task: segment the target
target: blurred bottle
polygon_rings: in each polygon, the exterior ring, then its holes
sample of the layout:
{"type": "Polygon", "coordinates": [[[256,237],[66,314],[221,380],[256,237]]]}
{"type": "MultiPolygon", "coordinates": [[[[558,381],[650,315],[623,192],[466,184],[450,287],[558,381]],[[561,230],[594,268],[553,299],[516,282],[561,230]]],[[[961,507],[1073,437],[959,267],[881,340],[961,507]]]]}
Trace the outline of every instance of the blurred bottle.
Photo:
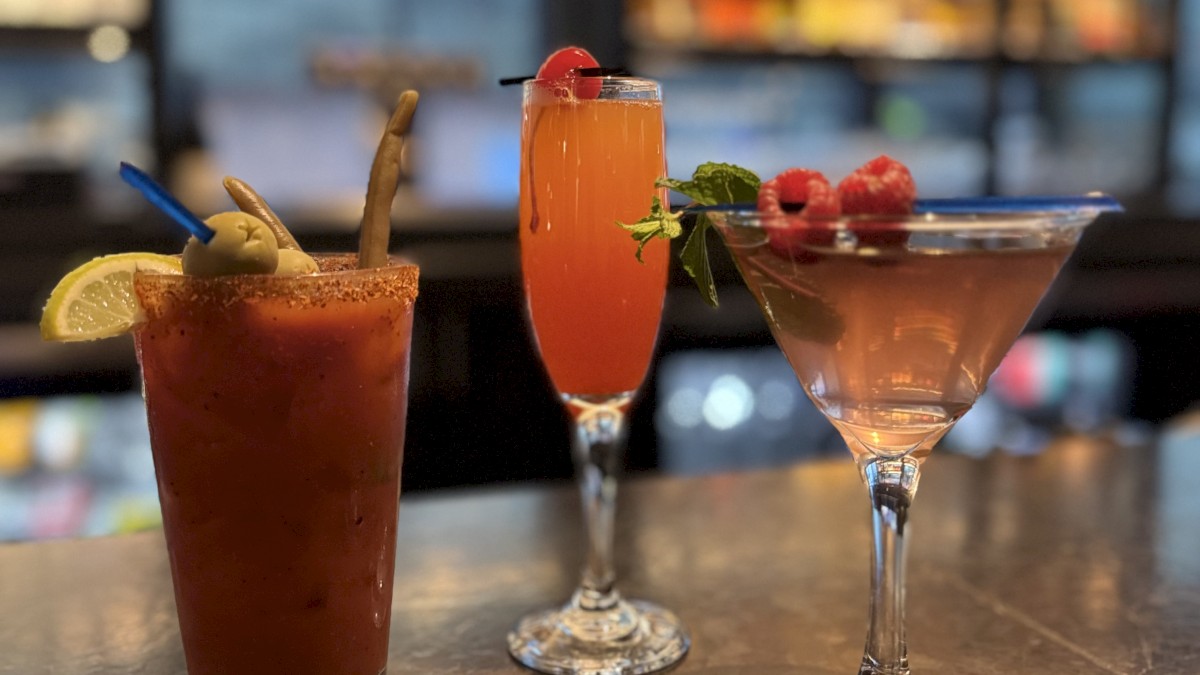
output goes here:
{"type": "Polygon", "coordinates": [[[1074,336],[1056,332],[1028,334],[1018,339],[991,379],[987,390],[945,439],[943,446],[969,454],[982,455],[998,449],[1017,454],[1038,453],[1054,435],[1063,431],[1093,434],[1110,432],[1122,434],[1131,401],[1135,357],[1129,340],[1110,330],[1097,329],[1074,336]]]}

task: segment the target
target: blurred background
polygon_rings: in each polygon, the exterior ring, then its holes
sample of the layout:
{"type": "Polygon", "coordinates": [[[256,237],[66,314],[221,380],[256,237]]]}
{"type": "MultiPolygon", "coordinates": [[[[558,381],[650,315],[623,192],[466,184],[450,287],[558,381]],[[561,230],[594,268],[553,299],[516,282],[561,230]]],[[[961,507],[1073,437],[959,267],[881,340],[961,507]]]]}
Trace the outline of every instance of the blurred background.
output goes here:
{"type": "MultiPolygon", "coordinates": [[[[422,265],[403,488],[408,492],[505,481],[564,480],[570,476],[565,421],[533,349],[523,307],[515,236],[520,92],[498,86],[498,78],[532,74],[549,51],[574,42],[601,60],[663,81],[670,167],[676,177],[709,160],[739,163],[767,176],[792,165],[815,167],[836,178],[883,151],[908,164],[924,196],[1108,191],[1129,208],[1093,227],[979,404],[943,443],[947,451],[1037,453],[1055,433],[1093,433],[1132,445],[1198,435],[1193,405],[1200,394],[1200,27],[1200,3],[1149,0],[608,0],[580,4],[545,0],[299,0],[249,3],[229,0],[5,0],[0,3],[0,404],[0,540],[103,534],[153,525],[158,509],[134,352],[127,338],[73,345],[42,344],[35,325],[50,287],[70,268],[97,254],[131,250],[178,251],[184,239],[116,176],[118,161],[129,160],[153,172],[197,213],[227,210],[220,177],[238,175],[266,196],[308,249],[352,249],[374,145],[399,90],[419,88],[422,98],[395,208],[393,249],[422,265]]],[[[715,264],[722,305],[711,311],[678,271],[671,281],[657,357],[633,416],[629,470],[687,473],[752,469],[847,453],[803,395],[730,263],[718,250],[715,264]]]]}

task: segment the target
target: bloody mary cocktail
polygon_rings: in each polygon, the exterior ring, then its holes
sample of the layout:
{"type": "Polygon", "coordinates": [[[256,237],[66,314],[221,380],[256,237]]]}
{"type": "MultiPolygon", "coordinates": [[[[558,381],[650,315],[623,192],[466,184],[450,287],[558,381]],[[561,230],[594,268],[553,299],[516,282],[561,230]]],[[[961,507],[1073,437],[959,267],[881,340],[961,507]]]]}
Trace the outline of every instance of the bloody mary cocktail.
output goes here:
{"type": "Polygon", "coordinates": [[[377,675],[386,670],[400,474],[405,425],[410,340],[418,270],[410,264],[355,271],[353,256],[318,258],[323,273],[303,276],[243,275],[213,277],[137,274],[135,288],[146,319],[134,332],[142,370],[152,447],[188,673],[290,673],[377,675]]]}

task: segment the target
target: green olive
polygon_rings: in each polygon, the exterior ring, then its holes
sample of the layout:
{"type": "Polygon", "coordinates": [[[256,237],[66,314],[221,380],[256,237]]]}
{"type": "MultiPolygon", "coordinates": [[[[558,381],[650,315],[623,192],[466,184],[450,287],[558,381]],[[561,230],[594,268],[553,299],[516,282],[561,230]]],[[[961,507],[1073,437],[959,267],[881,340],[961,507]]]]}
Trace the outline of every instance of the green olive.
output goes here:
{"type": "Polygon", "coordinates": [[[291,276],[315,273],[319,271],[318,265],[312,257],[300,250],[294,249],[282,249],[278,250],[278,264],[274,274],[282,276],[291,276]]]}
{"type": "Polygon", "coordinates": [[[185,247],[182,259],[184,274],[207,277],[240,274],[271,274],[275,272],[279,258],[279,250],[275,236],[267,225],[257,217],[241,212],[224,212],[212,216],[204,222],[216,233],[207,245],[194,237],[190,238],[185,247]]]}

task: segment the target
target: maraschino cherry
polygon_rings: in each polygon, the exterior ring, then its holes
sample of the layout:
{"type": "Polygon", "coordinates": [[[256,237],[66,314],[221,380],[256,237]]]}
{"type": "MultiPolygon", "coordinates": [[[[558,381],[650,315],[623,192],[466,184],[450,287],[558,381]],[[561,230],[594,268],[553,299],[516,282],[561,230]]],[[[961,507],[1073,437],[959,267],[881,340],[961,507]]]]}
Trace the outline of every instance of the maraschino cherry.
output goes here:
{"type": "Polygon", "coordinates": [[[595,99],[599,94],[601,83],[597,77],[579,77],[579,70],[586,68],[598,68],[599,64],[589,52],[582,48],[574,46],[569,46],[556,51],[547,58],[538,70],[536,78],[540,80],[553,81],[555,89],[564,92],[573,92],[576,98],[585,99],[595,99]]]}

